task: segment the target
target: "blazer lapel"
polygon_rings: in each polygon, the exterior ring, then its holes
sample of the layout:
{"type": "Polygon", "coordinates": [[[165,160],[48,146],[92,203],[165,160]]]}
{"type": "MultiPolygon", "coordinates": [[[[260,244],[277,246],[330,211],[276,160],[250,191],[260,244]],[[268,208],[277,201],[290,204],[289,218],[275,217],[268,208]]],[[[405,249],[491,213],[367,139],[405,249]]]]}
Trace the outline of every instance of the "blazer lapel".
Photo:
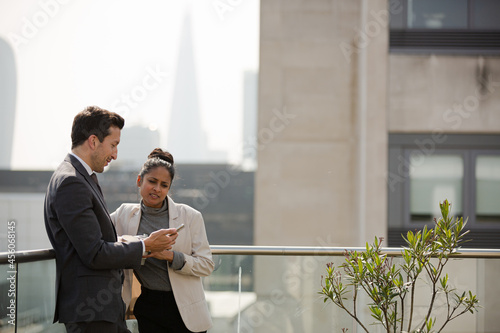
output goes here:
{"type": "Polygon", "coordinates": [[[168,195],[167,197],[167,201],[169,213],[169,228],[177,228],[179,225],[178,221],[177,223],[178,213],[177,208],[175,203],[168,195]]]}
{"type": "Polygon", "coordinates": [[[141,212],[140,205],[134,207],[131,213],[131,216],[130,221],[127,227],[127,234],[132,235],[137,235],[141,216],[141,212]]]}
{"type": "MultiPolygon", "coordinates": [[[[167,199],[169,214],[169,228],[175,228],[179,227],[180,223],[180,221],[178,221],[179,213],[177,209],[177,207],[174,201],[168,196],[167,195],[167,199]]],[[[181,248],[180,242],[183,237],[181,237],[177,239],[176,243],[172,246],[172,250],[178,250],[180,246],[181,248]]]]}
{"type": "Polygon", "coordinates": [[[106,209],[107,212],[107,206],[101,193],[98,188],[96,183],[91,179],[90,175],[88,175],[87,171],[83,165],[76,158],[70,154],[66,157],[70,159],[68,160],[73,166],[85,179],[90,185],[102,204],[106,209]]]}
{"type": "Polygon", "coordinates": [[[70,154],[68,154],[65,160],[72,164],[75,169],[81,174],[90,185],[95,194],[99,199],[108,217],[109,222],[113,229],[116,239],[117,235],[116,230],[113,224],[106,204],[100,190],[98,188],[96,183],[92,179],[83,165],[75,157],[70,154]]]}

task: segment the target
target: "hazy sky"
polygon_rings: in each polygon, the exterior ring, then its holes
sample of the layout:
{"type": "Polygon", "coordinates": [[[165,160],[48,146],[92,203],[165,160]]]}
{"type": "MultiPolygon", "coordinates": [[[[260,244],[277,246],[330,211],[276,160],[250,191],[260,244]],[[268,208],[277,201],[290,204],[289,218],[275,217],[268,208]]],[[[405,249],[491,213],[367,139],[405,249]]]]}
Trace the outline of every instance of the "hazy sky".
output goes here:
{"type": "Polygon", "coordinates": [[[202,126],[207,131],[209,147],[216,150],[225,150],[232,156],[238,155],[241,144],[243,93],[243,71],[258,69],[259,0],[236,1],[218,0],[214,1],[116,0],[99,1],[95,0],[0,0],[0,37],[8,41],[15,50],[18,84],[12,165],[13,169],[52,169],[58,165],[70,148],[70,129],[74,115],[88,105],[97,105],[122,114],[129,125],[139,124],[159,128],[163,145],[165,144],[178,52],[180,32],[185,16],[189,11],[191,18],[202,126]],[[221,126],[228,123],[232,126],[221,126]]]}

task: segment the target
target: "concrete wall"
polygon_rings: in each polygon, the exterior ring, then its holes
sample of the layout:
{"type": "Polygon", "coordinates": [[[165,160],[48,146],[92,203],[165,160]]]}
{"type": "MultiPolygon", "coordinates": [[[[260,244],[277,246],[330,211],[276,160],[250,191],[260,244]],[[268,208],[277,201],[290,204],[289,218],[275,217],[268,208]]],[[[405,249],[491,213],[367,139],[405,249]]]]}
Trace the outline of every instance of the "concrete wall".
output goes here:
{"type": "Polygon", "coordinates": [[[414,55],[393,54],[389,55],[389,131],[408,133],[423,132],[427,133],[437,131],[452,133],[500,133],[500,57],[463,56],[425,55],[414,55]]]}
{"type": "Polygon", "coordinates": [[[258,126],[259,149],[255,188],[255,245],[298,245],[361,246],[375,237],[386,235],[386,210],[387,130],[386,126],[387,64],[387,0],[353,1],[295,1],[261,1],[260,64],[258,126]]]}

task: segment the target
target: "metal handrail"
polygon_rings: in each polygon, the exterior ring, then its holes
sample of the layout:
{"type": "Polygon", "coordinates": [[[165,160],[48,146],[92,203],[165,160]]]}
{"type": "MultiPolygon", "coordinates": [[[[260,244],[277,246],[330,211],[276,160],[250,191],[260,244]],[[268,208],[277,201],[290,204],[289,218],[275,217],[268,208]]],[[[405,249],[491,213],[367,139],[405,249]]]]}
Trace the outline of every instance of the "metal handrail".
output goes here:
{"type": "Polygon", "coordinates": [[[13,260],[17,263],[24,263],[38,261],[54,259],[56,257],[54,249],[41,249],[37,250],[17,251],[13,253],[5,252],[0,252],[0,264],[12,263],[8,260],[13,260]],[[14,254],[14,256],[11,255],[14,254]]]}
{"type": "MultiPolygon", "coordinates": [[[[366,251],[366,247],[321,247],[299,246],[251,246],[219,245],[211,246],[212,254],[253,255],[286,255],[297,256],[301,255],[310,256],[343,256],[346,251],[357,251],[359,252],[366,251]]],[[[452,256],[455,258],[500,258],[500,249],[479,249],[465,248],[452,256]]],[[[382,248],[382,253],[394,257],[401,257],[403,248],[382,248]]]]}
{"type": "MultiPolygon", "coordinates": [[[[260,246],[238,245],[211,245],[212,255],[262,255],[285,256],[343,256],[346,251],[356,251],[361,252],[367,249],[364,247],[352,247],[348,248],[342,247],[321,247],[299,246],[260,246]]],[[[39,250],[19,251],[14,253],[14,257],[11,253],[5,252],[0,252],[0,264],[5,264],[9,263],[9,254],[11,260],[14,258],[16,263],[23,263],[54,259],[56,252],[52,249],[41,249],[39,250]]],[[[459,253],[454,254],[453,258],[469,258],[478,259],[483,258],[500,259],[500,249],[465,249],[460,249],[459,253]]],[[[397,257],[401,256],[402,248],[382,248],[382,253],[392,257],[397,257]]]]}

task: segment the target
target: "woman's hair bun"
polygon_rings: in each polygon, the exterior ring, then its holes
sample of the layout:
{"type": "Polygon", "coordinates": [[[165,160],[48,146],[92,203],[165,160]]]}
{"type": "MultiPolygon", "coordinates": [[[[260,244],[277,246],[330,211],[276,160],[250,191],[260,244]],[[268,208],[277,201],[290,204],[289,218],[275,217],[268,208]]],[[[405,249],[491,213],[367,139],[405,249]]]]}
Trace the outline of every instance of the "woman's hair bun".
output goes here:
{"type": "Polygon", "coordinates": [[[172,155],[167,151],[164,151],[160,148],[156,148],[148,155],[148,159],[154,158],[158,158],[167,162],[174,164],[174,160],[172,155]]]}

